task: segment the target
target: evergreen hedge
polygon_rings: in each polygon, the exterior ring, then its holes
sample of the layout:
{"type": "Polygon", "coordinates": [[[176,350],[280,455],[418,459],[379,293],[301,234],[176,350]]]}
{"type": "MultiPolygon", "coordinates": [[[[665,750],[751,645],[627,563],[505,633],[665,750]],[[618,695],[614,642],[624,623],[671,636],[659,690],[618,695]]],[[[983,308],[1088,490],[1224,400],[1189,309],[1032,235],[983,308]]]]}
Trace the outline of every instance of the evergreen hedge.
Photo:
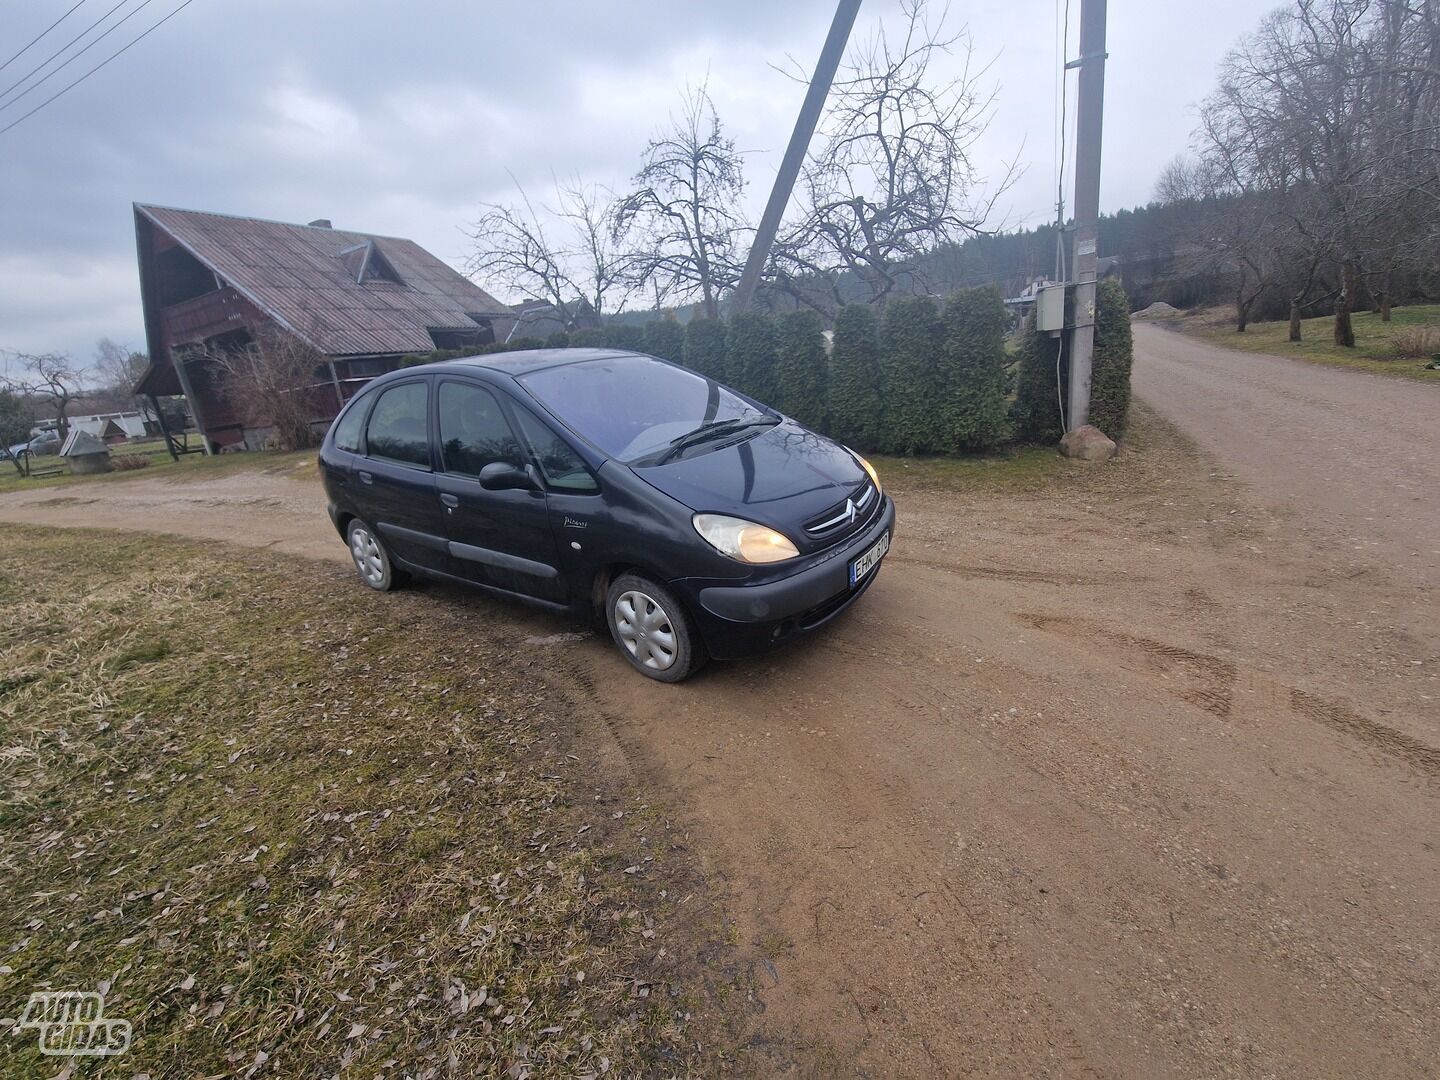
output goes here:
{"type": "Polygon", "coordinates": [[[643,324],[643,351],[648,354],[676,362],[682,362],[684,335],[684,329],[679,322],[673,319],[662,319],[643,324]]]}
{"type": "Polygon", "coordinates": [[[946,448],[938,368],[943,346],[943,327],[934,301],[925,295],[892,300],[886,309],[881,328],[881,374],[883,391],[882,428],[877,448],[885,452],[905,454],[938,452],[946,448]]]}
{"type": "Polygon", "coordinates": [[[552,332],[545,340],[545,348],[566,348],[570,346],[570,337],[569,333],[563,330],[552,332]]]}
{"type": "Polygon", "coordinates": [[[645,352],[645,332],[641,325],[625,323],[611,323],[602,328],[606,347],[628,351],[645,352]]]}
{"type": "Polygon", "coordinates": [[[728,377],[736,388],[764,403],[773,403],[777,396],[776,370],[777,358],[774,324],[768,316],[754,312],[744,312],[732,318],[728,329],[726,367],[728,377]]]}
{"type": "MultiPolygon", "coordinates": [[[[1027,318],[1017,355],[1015,396],[1011,409],[1011,419],[1015,435],[1025,441],[1055,443],[1063,434],[1057,392],[1056,360],[1059,340],[1035,330],[1033,315],[1027,318]]],[[[1068,365],[1062,364],[1058,385],[1064,387],[1068,378],[1068,365]]]]}
{"type": "Polygon", "coordinates": [[[828,409],[832,434],[843,442],[862,450],[876,450],[881,442],[884,394],[881,379],[878,325],[874,310],[869,305],[856,303],[842,306],[835,320],[832,348],[829,360],[828,409]]]}
{"type": "Polygon", "coordinates": [[[1116,441],[1124,436],[1128,422],[1133,347],[1128,298],[1120,281],[1107,278],[1098,285],[1094,352],[1093,356],[1090,422],[1116,441]]]}
{"type": "Polygon", "coordinates": [[[727,364],[726,325],[721,319],[693,319],[684,327],[683,360],[684,365],[701,374],[725,383],[730,383],[727,364]]]}
{"type": "Polygon", "coordinates": [[[942,450],[988,451],[1003,443],[1009,435],[1006,394],[1006,358],[1004,340],[1007,318],[1002,297],[994,286],[960,291],[951,297],[944,310],[944,349],[940,368],[938,401],[941,445],[942,450]]]}
{"type": "Polygon", "coordinates": [[[777,360],[775,370],[777,397],[773,404],[783,412],[810,427],[820,429],[827,425],[826,407],[827,358],[822,322],[814,311],[796,311],[780,316],[777,321],[776,342],[777,360]]]}

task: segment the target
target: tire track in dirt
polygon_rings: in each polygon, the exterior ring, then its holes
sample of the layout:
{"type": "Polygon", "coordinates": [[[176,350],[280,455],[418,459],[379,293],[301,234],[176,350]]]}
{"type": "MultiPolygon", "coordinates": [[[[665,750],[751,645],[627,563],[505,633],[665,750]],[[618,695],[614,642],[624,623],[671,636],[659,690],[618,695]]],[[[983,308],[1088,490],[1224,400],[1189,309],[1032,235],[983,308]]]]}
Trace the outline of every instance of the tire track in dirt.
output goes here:
{"type": "MultiPolygon", "coordinates": [[[[1183,691],[1170,690],[1174,695],[1226,721],[1232,718],[1236,686],[1243,669],[1232,661],[1149,639],[1106,628],[1094,622],[1072,617],[1028,613],[1016,615],[1022,623],[1039,630],[1062,634],[1087,645],[1100,637],[1124,649],[1138,651],[1189,676],[1194,685],[1183,691]]],[[[1336,731],[1432,779],[1440,776],[1440,749],[1362,715],[1347,706],[1285,684],[1252,671],[1243,672],[1252,686],[1273,691],[1270,700],[1285,699],[1290,712],[1336,731]]]]}

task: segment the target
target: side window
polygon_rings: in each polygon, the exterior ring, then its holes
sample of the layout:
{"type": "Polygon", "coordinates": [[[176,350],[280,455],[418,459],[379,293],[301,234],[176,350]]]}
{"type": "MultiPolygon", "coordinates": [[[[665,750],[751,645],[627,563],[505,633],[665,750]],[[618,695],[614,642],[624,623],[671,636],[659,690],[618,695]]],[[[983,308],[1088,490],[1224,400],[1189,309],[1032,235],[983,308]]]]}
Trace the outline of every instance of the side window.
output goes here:
{"type": "Polygon", "coordinates": [[[367,451],[370,456],[428,468],[430,464],[428,429],[428,387],[423,381],[391,387],[382,392],[371,413],[366,433],[367,451]]]}
{"type": "Polygon", "coordinates": [[[334,444],[337,449],[350,452],[358,451],[364,417],[370,403],[369,399],[355,400],[335,425],[334,444]]]}
{"type": "Polygon", "coordinates": [[[524,463],[523,451],[494,396],[484,388],[473,384],[447,381],[440,384],[438,395],[439,428],[444,468],[449,473],[477,476],[483,467],[494,462],[503,462],[519,467],[524,463]]]}
{"type": "Polygon", "coordinates": [[[593,475],[571,446],[525,409],[517,407],[515,411],[519,425],[537,460],[547,485],[554,490],[578,494],[594,493],[600,489],[593,475]]]}

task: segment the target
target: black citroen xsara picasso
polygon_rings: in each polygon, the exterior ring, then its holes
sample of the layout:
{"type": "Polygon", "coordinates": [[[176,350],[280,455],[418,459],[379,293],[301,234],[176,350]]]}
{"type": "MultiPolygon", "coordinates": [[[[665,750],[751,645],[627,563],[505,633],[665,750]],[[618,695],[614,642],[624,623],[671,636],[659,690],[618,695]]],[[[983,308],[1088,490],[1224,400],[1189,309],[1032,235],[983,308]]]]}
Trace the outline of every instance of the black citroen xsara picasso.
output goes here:
{"type": "Polygon", "coordinates": [[[387,591],[411,573],[460,582],[555,609],[603,615],[621,652],[644,675],[671,683],[685,678],[709,657],[743,656],[816,628],[842,612],[869,587],[891,542],[895,510],[870,465],[858,455],[758,402],[678,365],[646,355],[602,349],[557,349],[493,354],[403,369],[370,382],[340,413],[323,442],[320,461],[331,514],[365,585],[387,591]]]}

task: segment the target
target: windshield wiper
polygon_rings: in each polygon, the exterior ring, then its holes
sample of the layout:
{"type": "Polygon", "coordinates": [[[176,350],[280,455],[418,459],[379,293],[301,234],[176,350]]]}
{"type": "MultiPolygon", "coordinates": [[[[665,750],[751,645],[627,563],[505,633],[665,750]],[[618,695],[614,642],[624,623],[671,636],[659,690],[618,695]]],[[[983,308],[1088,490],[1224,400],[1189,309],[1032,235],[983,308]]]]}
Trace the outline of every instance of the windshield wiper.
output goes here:
{"type": "Polygon", "coordinates": [[[690,447],[735,433],[749,427],[760,425],[769,425],[778,422],[769,417],[740,417],[710,423],[671,440],[667,448],[656,461],[656,465],[665,464],[690,447]]]}

